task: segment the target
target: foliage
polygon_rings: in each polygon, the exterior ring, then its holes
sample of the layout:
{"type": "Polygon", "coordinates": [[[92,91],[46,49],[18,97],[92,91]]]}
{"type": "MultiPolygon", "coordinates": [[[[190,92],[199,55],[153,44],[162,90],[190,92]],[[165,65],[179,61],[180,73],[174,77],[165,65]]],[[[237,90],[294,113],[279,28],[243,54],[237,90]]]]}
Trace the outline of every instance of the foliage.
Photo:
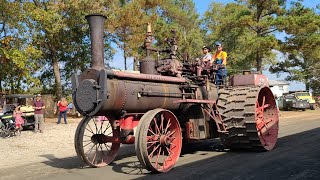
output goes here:
{"type": "Polygon", "coordinates": [[[19,2],[15,1],[0,1],[0,14],[1,12],[0,21],[0,69],[1,67],[0,76],[1,87],[2,92],[19,93],[25,91],[27,88],[39,85],[40,82],[36,79],[33,75],[37,69],[35,62],[41,55],[41,51],[37,50],[33,45],[28,43],[29,41],[28,31],[23,23],[27,17],[24,14],[16,13],[22,10],[19,2]]]}
{"type": "Polygon", "coordinates": [[[194,0],[160,0],[156,1],[148,0],[99,0],[95,1],[85,0],[48,0],[16,1],[0,0],[0,86],[2,91],[38,93],[53,93],[59,98],[70,93],[70,74],[82,71],[90,66],[90,41],[88,24],[84,16],[93,13],[99,13],[108,17],[105,26],[105,63],[111,60],[116,50],[111,46],[113,42],[122,50],[125,61],[125,65],[127,69],[126,59],[134,57],[135,63],[144,57],[144,52],[142,48],[147,23],[151,23],[155,40],[153,45],[157,48],[166,46],[165,39],[170,38],[172,29],[176,31],[179,48],[179,57],[191,60],[200,55],[202,45],[209,45],[213,48],[213,43],[218,40],[223,42],[224,49],[228,54],[228,69],[237,72],[238,70],[255,68],[259,71],[263,71],[264,65],[276,62],[275,50],[283,52],[286,59],[271,67],[272,72],[289,72],[288,80],[296,80],[304,82],[316,93],[320,94],[319,86],[320,82],[320,56],[319,13],[314,9],[304,7],[300,0],[294,1],[287,7],[284,0],[237,0],[232,3],[224,4],[212,3],[201,20],[195,9],[194,0]],[[287,35],[284,42],[277,38],[276,33],[283,32],[287,35]]]}
{"type": "MultiPolygon", "coordinates": [[[[90,43],[88,35],[88,26],[84,16],[92,12],[96,12],[105,13],[104,6],[108,1],[97,1],[93,2],[88,0],[80,1],[73,0],[67,1],[61,0],[39,1],[35,0],[32,2],[27,1],[23,3],[26,12],[28,17],[28,28],[32,29],[32,38],[38,49],[42,51],[43,55],[38,63],[39,66],[45,67],[39,72],[41,81],[44,86],[44,91],[56,94],[57,98],[61,98],[65,87],[68,87],[70,76],[73,73],[83,70],[89,66],[90,58],[90,43]],[[63,89],[62,84],[65,84],[63,89]]],[[[106,47],[110,47],[107,44],[106,47]]]]}
{"type": "Polygon", "coordinates": [[[282,5],[284,5],[284,1],[278,0],[263,1],[257,0],[239,0],[236,2],[225,5],[213,3],[208,11],[205,13],[204,24],[209,34],[209,39],[213,42],[218,40],[222,41],[229,55],[229,61],[232,68],[237,69],[250,69],[255,66],[260,73],[263,69],[263,64],[274,61],[275,60],[275,56],[272,50],[278,48],[278,42],[274,33],[277,29],[276,26],[279,22],[277,17],[283,13],[282,5]]]}
{"type": "Polygon", "coordinates": [[[320,81],[320,45],[320,18],[319,14],[312,9],[301,6],[303,5],[299,2],[293,2],[290,9],[288,10],[286,15],[283,19],[283,26],[279,27],[285,31],[287,35],[285,41],[282,45],[281,50],[286,55],[286,59],[282,62],[280,62],[274,66],[270,68],[272,72],[289,72],[288,80],[295,80],[306,83],[307,89],[312,88],[316,94],[320,93],[319,87],[320,81]]]}
{"type": "Polygon", "coordinates": [[[157,46],[162,46],[165,44],[160,44],[165,41],[165,38],[168,38],[171,34],[172,30],[176,31],[179,48],[178,50],[180,53],[180,59],[182,59],[181,56],[185,56],[192,60],[201,53],[201,47],[205,44],[203,43],[204,35],[200,28],[200,23],[199,16],[196,12],[194,2],[190,0],[166,0],[160,7],[157,11],[158,16],[155,26],[155,37],[158,41],[157,46]]]}

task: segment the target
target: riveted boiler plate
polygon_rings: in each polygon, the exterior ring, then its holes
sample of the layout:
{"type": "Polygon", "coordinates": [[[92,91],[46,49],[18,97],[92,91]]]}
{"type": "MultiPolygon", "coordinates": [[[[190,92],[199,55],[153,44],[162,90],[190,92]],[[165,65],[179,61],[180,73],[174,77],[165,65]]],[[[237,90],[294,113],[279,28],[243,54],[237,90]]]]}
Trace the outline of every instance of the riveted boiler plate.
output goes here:
{"type": "Polygon", "coordinates": [[[87,112],[91,111],[96,106],[97,94],[97,90],[95,87],[97,83],[94,80],[90,79],[85,79],[87,80],[83,80],[78,87],[77,91],[76,92],[76,101],[78,106],[82,111],[87,112]]]}

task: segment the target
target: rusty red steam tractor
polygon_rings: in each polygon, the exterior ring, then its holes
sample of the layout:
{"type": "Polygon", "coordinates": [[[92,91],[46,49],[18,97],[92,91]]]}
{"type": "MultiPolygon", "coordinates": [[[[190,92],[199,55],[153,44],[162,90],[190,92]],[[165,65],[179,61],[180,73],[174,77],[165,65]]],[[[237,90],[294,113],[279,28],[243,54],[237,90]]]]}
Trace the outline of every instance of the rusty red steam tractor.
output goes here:
{"type": "Polygon", "coordinates": [[[78,156],[88,165],[94,167],[100,167],[105,166],[112,162],[116,156],[121,144],[135,144],[136,155],[143,167],[154,172],[165,172],[170,170],[176,163],[180,155],[182,144],[219,137],[226,149],[244,149],[262,151],[272,150],[277,142],[279,118],[274,97],[271,91],[267,86],[267,79],[262,75],[253,74],[245,75],[237,75],[232,77],[229,86],[218,86],[212,82],[213,70],[203,66],[199,63],[185,62],[178,61],[176,55],[178,46],[174,35],[167,40],[168,48],[164,49],[153,48],[151,44],[151,27],[148,28],[144,46],[147,56],[140,62],[140,73],[132,73],[112,70],[104,65],[104,42],[103,38],[105,17],[100,15],[90,15],[86,17],[89,23],[91,36],[92,58],[92,67],[78,75],[72,75],[73,102],[76,108],[84,117],[78,126],[75,136],[75,148],[78,156]],[[151,57],[153,52],[170,54],[168,58],[155,60],[151,57]]]}

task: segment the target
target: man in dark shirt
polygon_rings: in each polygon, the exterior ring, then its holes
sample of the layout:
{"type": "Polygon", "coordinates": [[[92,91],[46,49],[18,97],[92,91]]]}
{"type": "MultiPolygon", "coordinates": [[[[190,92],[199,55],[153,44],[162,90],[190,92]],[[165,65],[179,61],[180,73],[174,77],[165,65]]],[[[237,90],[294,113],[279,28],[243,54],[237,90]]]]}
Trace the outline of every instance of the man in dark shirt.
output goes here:
{"type": "Polygon", "coordinates": [[[45,105],[43,101],[41,100],[41,96],[42,95],[38,94],[35,101],[33,103],[33,107],[35,115],[34,114],[35,120],[35,127],[34,132],[36,133],[39,129],[40,133],[43,133],[44,125],[43,126],[44,122],[44,111],[45,105]]]}

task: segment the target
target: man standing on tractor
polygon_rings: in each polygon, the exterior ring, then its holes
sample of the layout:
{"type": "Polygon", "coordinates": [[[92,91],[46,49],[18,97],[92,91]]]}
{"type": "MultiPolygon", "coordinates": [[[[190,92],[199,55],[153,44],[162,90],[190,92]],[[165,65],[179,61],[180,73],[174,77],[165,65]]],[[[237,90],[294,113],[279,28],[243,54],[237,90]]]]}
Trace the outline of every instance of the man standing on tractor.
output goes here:
{"type": "Polygon", "coordinates": [[[212,60],[212,56],[210,52],[210,50],[207,46],[203,46],[203,48],[202,48],[204,56],[202,58],[202,62],[204,65],[204,67],[209,67],[212,60]]]}
{"type": "Polygon", "coordinates": [[[215,84],[217,85],[221,85],[224,83],[224,79],[227,75],[226,65],[227,61],[227,53],[222,50],[222,44],[219,42],[215,42],[216,52],[213,56],[212,63],[213,64],[217,67],[215,67],[216,73],[215,84]]]}

